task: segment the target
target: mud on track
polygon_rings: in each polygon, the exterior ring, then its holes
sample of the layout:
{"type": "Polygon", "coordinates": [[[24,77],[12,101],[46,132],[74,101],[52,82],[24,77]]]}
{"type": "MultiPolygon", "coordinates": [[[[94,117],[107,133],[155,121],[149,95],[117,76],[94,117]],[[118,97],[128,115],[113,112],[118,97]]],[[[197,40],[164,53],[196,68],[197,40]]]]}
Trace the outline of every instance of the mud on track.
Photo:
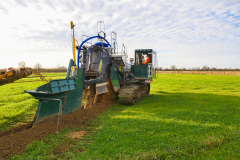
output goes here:
{"type": "MultiPolygon", "coordinates": [[[[50,134],[54,134],[56,132],[57,126],[57,122],[57,118],[37,125],[30,128],[31,124],[29,124],[13,128],[6,131],[0,133],[0,159],[8,158],[9,157],[15,154],[23,153],[27,147],[30,142],[33,141],[37,140],[39,141],[44,137],[50,134]]],[[[77,127],[83,125],[86,121],[87,120],[97,117],[100,113],[108,108],[114,104],[114,102],[110,101],[106,102],[105,100],[105,102],[97,103],[92,106],[92,107],[77,111],[73,113],[71,113],[60,118],[60,120],[59,131],[64,128],[72,128],[77,127]]]]}

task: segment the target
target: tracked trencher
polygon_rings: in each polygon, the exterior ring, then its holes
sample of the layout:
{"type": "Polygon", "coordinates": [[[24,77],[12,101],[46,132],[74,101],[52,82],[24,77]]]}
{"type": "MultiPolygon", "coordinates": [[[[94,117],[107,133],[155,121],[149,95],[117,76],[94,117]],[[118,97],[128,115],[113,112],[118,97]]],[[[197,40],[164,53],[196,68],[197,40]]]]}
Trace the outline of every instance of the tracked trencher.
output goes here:
{"type": "Polygon", "coordinates": [[[118,52],[117,35],[116,31],[111,33],[111,45],[106,38],[104,22],[100,21],[97,24],[97,36],[89,37],[85,35],[82,36],[82,44],[75,46],[74,27],[76,26],[71,22],[73,45],[73,59],[70,60],[67,72],[65,79],[53,80],[48,83],[33,90],[26,90],[25,92],[30,94],[40,100],[34,121],[34,125],[42,122],[54,117],[64,115],[69,113],[92,105],[94,101],[92,97],[96,97],[100,95],[106,94],[110,91],[107,85],[111,85],[114,93],[118,94],[120,104],[132,105],[148,94],[150,90],[150,82],[152,82],[153,77],[156,77],[157,57],[157,52],[151,49],[135,49],[135,59],[131,58],[129,62],[128,61],[127,48],[123,43],[121,52],[118,52]],[[84,91],[88,90],[89,98],[85,106],[82,105],[84,91]],[[92,45],[92,40],[96,40],[98,41],[92,45]],[[74,51],[78,51],[76,56],[74,51]]]}

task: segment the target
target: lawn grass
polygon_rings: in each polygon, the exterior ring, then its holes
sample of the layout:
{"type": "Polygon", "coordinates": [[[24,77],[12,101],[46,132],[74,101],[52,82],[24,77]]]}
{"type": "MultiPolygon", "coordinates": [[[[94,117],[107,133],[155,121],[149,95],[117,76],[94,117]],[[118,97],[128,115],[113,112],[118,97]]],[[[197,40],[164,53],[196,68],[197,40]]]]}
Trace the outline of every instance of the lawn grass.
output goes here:
{"type": "Polygon", "coordinates": [[[151,93],[133,106],[124,106],[117,103],[92,121],[88,123],[81,128],[77,128],[73,130],[66,129],[62,131],[57,135],[50,135],[39,142],[33,142],[23,155],[16,155],[10,159],[110,159],[240,159],[240,86],[239,88],[240,76],[212,75],[202,75],[160,74],[151,85],[151,93]],[[75,130],[84,130],[89,132],[83,139],[69,139],[66,134],[75,130]],[[65,146],[67,149],[60,153],[55,152],[60,146],[65,146]]]}
{"type": "MultiPolygon", "coordinates": [[[[0,131],[2,131],[18,125],[32,121],[37,109],[38,105],[38,100],[37,100],[29,94],[23,92],[26,90],[34,89],[48,82],[42,81],[41,81],[39,77],[35,77],[34,75],[31,75],[26,78],[18,79],[20,80],[15,81],[15,83],[11,83],[0,86],[0,131]]],[[[49,80],[54,79],[59,79],[64,78],[64,74],[62,73],[45,73],[42,75],[47,76],[48,81],[49,80]]]]}

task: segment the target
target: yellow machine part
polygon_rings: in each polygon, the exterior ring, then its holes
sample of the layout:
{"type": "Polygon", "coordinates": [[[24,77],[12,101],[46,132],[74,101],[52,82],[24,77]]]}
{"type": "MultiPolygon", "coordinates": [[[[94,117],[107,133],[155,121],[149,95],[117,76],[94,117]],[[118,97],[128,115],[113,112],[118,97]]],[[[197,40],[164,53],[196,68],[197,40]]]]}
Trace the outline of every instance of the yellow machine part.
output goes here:
{"type": "MultiPolygon", "coordinates": [[[[77,62],[76,61],[76,55],[75,42],[75,37],[73,37],[73,59],[76,65],[77,62]]],[[[74,67],[77,68],[77,66],[74,67]]]]}
{"type": "Polygon", "coordinates": [[[99,69],[97,70],[101,71],[102,65],[102,60],[100,60],[99,69]]]}
{"type": "Polygon", "coordinates": [[[18,69],[14,69],[9,72],[5,72],[4,74],[0,75],[0,86],[6,84],[11,83],[19,79],[27,77],[27,76],[32,74],[33,72],[36,76],[40,77],[40,79],[48,82],[44,76],[42,76],[40,72],[31,68],[22,68],[18,69]]]}
{"type": "Polygon", "coordinates": [[[0,75],[0,79],[4,78],[5,77],[9,77],[13,75],[12,71],[8,72],[4,72],[6,73],[2,75],[0,75]]]}

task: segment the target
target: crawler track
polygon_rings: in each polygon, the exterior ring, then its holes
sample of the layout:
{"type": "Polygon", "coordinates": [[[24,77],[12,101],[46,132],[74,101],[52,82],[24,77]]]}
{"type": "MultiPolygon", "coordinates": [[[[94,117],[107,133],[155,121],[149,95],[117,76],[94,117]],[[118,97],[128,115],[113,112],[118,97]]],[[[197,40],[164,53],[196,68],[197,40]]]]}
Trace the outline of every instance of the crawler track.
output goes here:
{"type": "Polygon", "coordinates": [[[130,85],[122,88],[120,92],[118,98],[119,96],[119,103],[122,104],[128,105],[132,105],[140,100],[145,96],[149,94],[150,90],[150,84],[140,85],[136,85],[136,84],[134,85],[130,85]]]}

